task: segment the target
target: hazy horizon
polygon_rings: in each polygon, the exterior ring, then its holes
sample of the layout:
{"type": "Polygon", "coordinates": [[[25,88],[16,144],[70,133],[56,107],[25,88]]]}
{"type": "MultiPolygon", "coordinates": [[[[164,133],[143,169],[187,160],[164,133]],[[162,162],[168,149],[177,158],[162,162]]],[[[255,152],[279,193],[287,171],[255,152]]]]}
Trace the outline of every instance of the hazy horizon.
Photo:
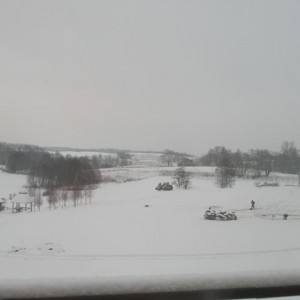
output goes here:
{"type": "Polygon", "coordinates": [[[79,151],[92,151],[105,150],[128,151],[137,152],[162,153],[166,151],[173,151],[179,153],[185,153],[188,155],[199,156],[207,154],[209,150],[213,149],[217,147],[224,147],[228,150],[234,152],[238,150],[246,153],[252,150],[267,150],[273,153],[277,153],[281,151],[282,144],[286,142],[292,143],[292,146],[296,147],[299,152],[300,150],[296,144],[295,146],[293,141],[283,141],[283,142],[278,149],[271,149],[252,147],[248,149],[234,148],[226,147],[222,145],[207,146],[207,150],[201,153],[194,153],[186,151],[180,151],[176,149],[167,148],[163,149],[142,149],[126,148],[104,147],[106,146],[100,147],[90,147],[92,148],[85,147],[67,146],[47,145],[49,146],[42,145],[18,142],[14,142],[0,141],[2,143],[20,145],[36,146],[45,149],[54,148],[63,149],[67,149],[62,151],[72,151],[70,150],[79,151]]]}
{"type": "Polygon", "coordinates": [[[238,1],[234,0],[186,1],[163,0],[143,1],[132,0],[120,1],[73,1],[1,0],[0,5],[0,86],[0,138],[3,142],[32,144],[44,147],[103,148],[162,151],[166,149],[200,155],[217,146],[224,146],[229,149],[247,151],[254,148],[279,151],[283,141],[294,141],[296,146],[300,146],[299,126],[300,94],[300,36],[299,1],[260,0],[238,1]]]}

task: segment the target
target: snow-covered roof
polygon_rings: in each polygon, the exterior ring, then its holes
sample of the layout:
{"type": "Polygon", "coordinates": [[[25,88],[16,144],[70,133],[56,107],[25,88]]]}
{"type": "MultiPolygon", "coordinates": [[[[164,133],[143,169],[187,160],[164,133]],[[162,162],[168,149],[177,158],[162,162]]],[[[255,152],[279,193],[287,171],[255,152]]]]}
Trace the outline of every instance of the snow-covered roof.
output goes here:
{"type": "Polygon", "coordinates": [[[13,203],[29,203],[33,202],[33,199],[31,197],[30,198],[28,194],[17,194],[12,200],[13,203]]]}

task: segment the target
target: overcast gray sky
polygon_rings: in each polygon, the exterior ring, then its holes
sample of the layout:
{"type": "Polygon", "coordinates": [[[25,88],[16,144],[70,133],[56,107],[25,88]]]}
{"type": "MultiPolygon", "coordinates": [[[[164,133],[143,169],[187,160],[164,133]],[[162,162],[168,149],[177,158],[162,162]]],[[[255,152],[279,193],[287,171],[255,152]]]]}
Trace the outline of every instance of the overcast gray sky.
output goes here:
{"type": "Polygon", "coordinates": [[[223,145],[233,150],[237,148],[246,151],[252,148],[265,148],[278,151],[283,140],[293,141],[300,148],[299,122],[300,104],[300,1],[252,0],[220,1],[164,0],[51,1],[6,1],[0,0],[0,141],[18,143],[30,143],[42,146],[101,147],[127,148],[137,150],[163,150],[167,148],[199,155],[218,145],[223,145]]]}

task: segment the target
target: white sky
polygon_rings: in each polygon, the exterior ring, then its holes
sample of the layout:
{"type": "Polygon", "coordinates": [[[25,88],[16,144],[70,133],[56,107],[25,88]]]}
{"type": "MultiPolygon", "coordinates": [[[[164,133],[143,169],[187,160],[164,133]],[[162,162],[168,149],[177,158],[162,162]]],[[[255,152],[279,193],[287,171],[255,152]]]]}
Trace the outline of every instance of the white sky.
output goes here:
{"type": "Polygon", "coordinates": [[[127,148],[138,150],[163,150],[167,148],[199,155],[218,145],[223,145],[234,150],[238,148],[246,151],[252,148],[265,148],[278,151],[283,140],[295,141],[296,146],[300,147],[299,123],[300,101],[300,1],[284,0],[189,1],[163,0],[51,1],[28,1],[0,0],[0,141],[19,143],[30,143],[42,146],[103,147],[127,148]]]}

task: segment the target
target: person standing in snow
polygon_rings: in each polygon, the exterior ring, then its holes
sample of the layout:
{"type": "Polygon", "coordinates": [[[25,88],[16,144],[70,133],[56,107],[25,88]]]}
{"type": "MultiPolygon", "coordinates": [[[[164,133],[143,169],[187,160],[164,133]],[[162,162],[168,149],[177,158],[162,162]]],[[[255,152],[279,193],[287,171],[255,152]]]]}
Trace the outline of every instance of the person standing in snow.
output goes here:
{"type": "Polygon", "coordinates": [[[253,200],[251,200],[251,210],[253,210],[255,206],[255,201],[253,200]]]}

